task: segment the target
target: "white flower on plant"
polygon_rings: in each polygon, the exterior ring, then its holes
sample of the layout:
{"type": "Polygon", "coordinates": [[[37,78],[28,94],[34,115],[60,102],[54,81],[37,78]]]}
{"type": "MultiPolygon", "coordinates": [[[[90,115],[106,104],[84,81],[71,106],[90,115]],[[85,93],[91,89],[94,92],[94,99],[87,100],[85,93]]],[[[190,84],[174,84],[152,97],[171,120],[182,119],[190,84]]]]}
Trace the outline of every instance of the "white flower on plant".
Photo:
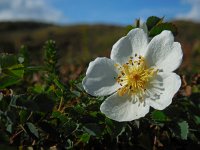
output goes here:
{"type": "Polygon", "coordinates": [[[147,34],[145,33],[143,29],[138,28],[132,30],[125,36],[118,40],[114,45],[112,49],[110,59],[104,57],[102,58],[97,58],[90,63],[86,73],[86,77],[84,78],[82,83],[85,91],[93,96],[104,96],[111,95],[101,104],[100,108],[101,112],[111,119],[118,121],[131,121],[145,116],[149,112],[150,106],[155,109],[162,110],[171,104],[173,96],[179,89],[181,85],[181,78],[175,73],[172,72],[178,68],[182,61],[182,51],[180,43],[174,41],[173,34],[169,31],[165,31],[154,37],[149,43],[147,34]]]}

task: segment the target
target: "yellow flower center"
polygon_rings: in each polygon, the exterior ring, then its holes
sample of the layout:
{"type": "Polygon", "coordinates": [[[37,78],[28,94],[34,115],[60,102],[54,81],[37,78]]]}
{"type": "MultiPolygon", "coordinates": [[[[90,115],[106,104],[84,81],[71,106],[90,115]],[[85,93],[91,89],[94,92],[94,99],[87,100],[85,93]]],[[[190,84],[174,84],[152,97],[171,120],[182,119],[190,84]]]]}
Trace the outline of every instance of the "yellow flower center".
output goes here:
{"type": "Polygon", "coordinates": [[[132,96],[132,95],[136,96],[135,95],[140,99],[143,97],[150,82],[157,73],[158,71],[158,69],[152,68],[148,68],[145,61],[144,57],[140,56],[138,58],[136,53],[135,55],[135,58],[131,57],[130,58],[127,63],[123,64],[124,65],[115,64],[115,65],[119,71],[120,72],[117,78],[116,77],[117,82],[121,85],[121,88],[118,89],[118,95],[121,96],[125,95],[127,93],[132,96]]]}

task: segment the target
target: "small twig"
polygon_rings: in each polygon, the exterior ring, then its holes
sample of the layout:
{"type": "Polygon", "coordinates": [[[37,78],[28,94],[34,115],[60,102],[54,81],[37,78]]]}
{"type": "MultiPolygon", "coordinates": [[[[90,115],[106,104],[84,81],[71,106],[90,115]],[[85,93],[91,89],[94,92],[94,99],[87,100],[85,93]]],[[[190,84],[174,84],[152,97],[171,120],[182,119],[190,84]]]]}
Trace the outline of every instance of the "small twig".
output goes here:
{"type": "Polygon", "coordinates": [[[32,145],[35,145],[36,141],[34,140],[33,139],[32,145]]]}
{"type": "Polygon", "coordinates": [[[25,133],[27,133],[27,132],[24,127],[20,124],[19,126],[20,126],[25,133]]]}
{"type": "Polygon", "coordinates": [[[155,126],[155,130],[156,132],[154,138],[153,146],[153,150],[154,150],[158,149],[156,147],[158,138],[157,140],[158,128],[158,126],[155,126]]]}
{"type": "Polygon", "coordinates": [[[27,121],[30,119],[33,113],[32,110],[29,116],[28,115],[27,121]]]}
{"type": "Polygon", "coordinates": [[[24,131],[23,129],[21,130],[16,133],[11,137],[10,136],[9,142],[10,140],[10,144],[12,144],[15,138],[24,131]]]}

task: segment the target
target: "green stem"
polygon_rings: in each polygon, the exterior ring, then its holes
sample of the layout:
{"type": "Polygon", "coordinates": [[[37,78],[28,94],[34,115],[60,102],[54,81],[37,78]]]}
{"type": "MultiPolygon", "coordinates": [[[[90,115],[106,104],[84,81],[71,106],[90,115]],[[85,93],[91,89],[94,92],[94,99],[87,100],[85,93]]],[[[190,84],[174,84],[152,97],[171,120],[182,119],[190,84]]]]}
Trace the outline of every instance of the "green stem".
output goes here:
{"type": "Polygon", "coordinates": [[[47,70],[47,67],[43,66],[29,66],[27,67],[22,67],[12,69],[14,70],[23,70],[36,71],[43,70],[43,71],[47,70]]]}
{"type": "Polygon", "coordinates": [[[58,111],[61,111],[61,109],[63,101],[63,96],[62,96],[59,104],[58,111]]]}

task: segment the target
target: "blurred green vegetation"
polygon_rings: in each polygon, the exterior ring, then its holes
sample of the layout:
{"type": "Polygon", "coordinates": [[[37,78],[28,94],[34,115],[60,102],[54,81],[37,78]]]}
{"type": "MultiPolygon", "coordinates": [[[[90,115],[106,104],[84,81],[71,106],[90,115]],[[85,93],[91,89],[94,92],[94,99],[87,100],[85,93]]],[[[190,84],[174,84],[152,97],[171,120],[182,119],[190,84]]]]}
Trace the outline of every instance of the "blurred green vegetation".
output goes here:
{"type": "MultiPolygon", "coordinates": [[[[65,26],[32,22],[2,22],[0,25],[0,52],[17,53],[21,45],[26,45],[31,55],[31,62],[34,64],[42,63],[43,55],[42,46],[44,42],[50,39],[55,40],[59,51],[58,54],[61,56],[59,61],[61,65],[67,64],[76,65],[80,65],[87,66],[88,62],[97,57],[105,56],[109,57],[110,51],[114,43],[122,36],[126,35],[127,31],[126,27],[110,25],[75,25],[65,26]]],[[[200,59],[199,51],[200,47],[200,24],[191,22],[183,21],[177,21],[173,22],[177,27],[178,29],[178,35],[176,40],[180,42],[183,48],[184,54],[184,59],[182,64],[181,69],[187,72],[192,72],[196,73],[199,66],[198,63],[200,59]]]]}
{"type": "Polygon", "coordinates": [[[104,55],[110,51],[112,45],[126,32],[125,28],[116,26],[96,25],[82,25],[66,26],[48,25],[50,24],[33,23],[34,25],[32,27],[30,22],[20,22],[12,23],[6,22],[8,23],[0,23],[0,52],[7,52],[16,53],[18,49],[19,49],[21,45],[26,45],[28,49],[32,55],[32,62],[34,63],[41,62],[42,58],[41,54],[43,53],[41,48],[44,42],[50,39],[57,41],[57,44],[59,51],[60,56],[62,56],[62,60],[68,63],[73,63],[79,64],[84,62],[88,62],[92,57],[95,57],[100,55],[104,55]]]}

